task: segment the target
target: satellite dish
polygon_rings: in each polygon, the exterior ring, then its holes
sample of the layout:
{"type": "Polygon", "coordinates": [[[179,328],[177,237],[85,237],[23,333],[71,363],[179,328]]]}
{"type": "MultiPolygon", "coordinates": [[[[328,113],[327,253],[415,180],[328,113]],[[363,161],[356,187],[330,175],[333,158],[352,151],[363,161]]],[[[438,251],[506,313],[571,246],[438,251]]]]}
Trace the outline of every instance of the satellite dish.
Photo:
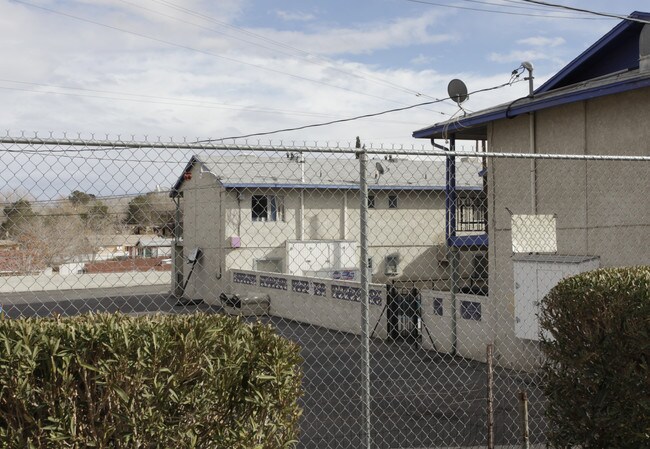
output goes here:
{"type": "Polygon", "coordinates": [[[380,162],[377,162],[376,165],[376,169],[379,175],[383,175],[385,173],[385,169],[384,168],[380,162]]]}
{"type": "Polygon", "coordinates": [[[190,253],[188,257],[188,262],[193,263],[195,263],[201,257],[202,253],[202,249],[197,247],[193,249],[190,253]]]}
{"type": "Polygon", "coordinates": [[[449,97],[459,105],[464,102],[469,98],[467,87],[463,81],[459,79],[452,79],[448,85],[448,93],[449,97]]]}

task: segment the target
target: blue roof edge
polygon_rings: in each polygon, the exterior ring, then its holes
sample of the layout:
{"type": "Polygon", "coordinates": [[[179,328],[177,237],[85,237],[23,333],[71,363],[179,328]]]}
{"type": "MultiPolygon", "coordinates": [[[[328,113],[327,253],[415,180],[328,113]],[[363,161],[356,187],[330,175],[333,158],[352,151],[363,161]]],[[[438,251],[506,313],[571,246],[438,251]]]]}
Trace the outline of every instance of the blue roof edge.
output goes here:
{"type": "MultiPolygon", "coordinates": [[[[224,183],[223,187],[228,189],[243,188],[265,188],[288,189],[312,189],[359,190],[359,185],[353,184],[334,184],[330,185],[326,184],[306,184],[300,183],[292,184],[288,183],[284,184],[276,183],[224,183]]],[[[446,186],[424,186],[402,185],[369,185],[367,189],[371,191],[394,190],[409,190],[432,191],[445,191],[446,186]]],[[[457,186],[456,191],[478,191],[482,190],[482,186],[457,186]]]]}
{"type": "MultiPolygon", "coordinates": [[[[628,20],[623,20],[569,63],[552,77],[535,90],[533,94],[540,94],[552,90],[579,67],[589,59],[617,38],[632,26],[636,26],[635,22],[628,20]]],[[[633,11],[628,17],[637,19],[650,20],[650,13],[638,11],[633,11]]]]}
{"type": "Polygon", "coordinates": [[[455,121],[451,123],[444,123],[413,132],[411,137],[418,138],[430,138],[434,135],[444,132],[449,133],[485,124],[492,121],[508,118],[513,118],[521,114],[540,110],[575,102],[582,101],[650,86],[650,78],[635,78],[605,85],[597,86],[547,98],[542,98],[519,106],[513,105],[517,100],[512,101],[510,105],[497,110],[455,121]]]}

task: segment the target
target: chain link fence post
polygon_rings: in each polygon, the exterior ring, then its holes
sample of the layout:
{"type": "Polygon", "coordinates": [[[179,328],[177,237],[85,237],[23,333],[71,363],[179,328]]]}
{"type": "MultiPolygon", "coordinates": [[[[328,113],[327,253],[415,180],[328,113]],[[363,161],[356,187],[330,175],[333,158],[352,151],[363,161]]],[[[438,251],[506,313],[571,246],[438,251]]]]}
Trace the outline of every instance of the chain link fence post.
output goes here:
{"type": "Polygon", "coordinates": [[[368,266],[368,196],[367,173],[367,154],[364,147],[357,154],[359,158],[360,176],[360,248],[361,318],[362,360],[361,359],[362,387],[363,448],[371,449],[370,391],[370,352],[369,329],[369,289],[368,266]]]}

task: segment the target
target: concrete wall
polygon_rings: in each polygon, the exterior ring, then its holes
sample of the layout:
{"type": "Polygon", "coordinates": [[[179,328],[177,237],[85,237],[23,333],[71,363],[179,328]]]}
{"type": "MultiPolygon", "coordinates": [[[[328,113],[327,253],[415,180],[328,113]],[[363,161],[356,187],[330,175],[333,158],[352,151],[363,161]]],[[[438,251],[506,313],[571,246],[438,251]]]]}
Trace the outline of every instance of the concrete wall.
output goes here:
{"type": "MultiPolygon", "coordinates": [[[[202,249],[203,255],[195,266],[183,297],[191,299],[216,299],[220,293],[218,286],[220,273],[223,274],[223,248],[225,244],[223,229],[223,220],[220,219],[222,207],[223,190],[218,188],[217,179],[212,174],[202,171],[200,166],[196,166],[191,170],[192,178],[184,182],[182,192],[181,205],[183,212],[183,257],[187,258],[191,251],[198,246],[202,249]]],[[[184,279],[187,279],[191,269],[191,264],[184,263],[183,268],[184,279]]]]}
{"type": "Polygon", "coordinates": [[[123,287],[147,285],[171,285],[171,273],[166,271],[157,271],[155,272],[132,272],[84,274],[52,275],[16,276],[0,277],[0,293],[8,293],[59,290],[123,287]]]}
{"type": "MultiPolygon", "coordinates": [[[[537,214],[556,214],[558,254],[600,256],[601,267],[650,264],[650,198],[648,194],[650,164],[639,162],[617,162],[544,160],[537,162],[537,214]]],[[[533,369],[540,361],[538,343],[514,337],[514,287],[509,210],[516,214],[532,214],[530,174],[530,160],[492,159],[489,164],[489,218],[490,238],[489,261],[490,308],[497,360],[503,365],[524,369],[533,369]]],[[[537,153],[635,155],[650,155],[650,128],[647,124],[650,113],[650,88],[606,97],[537,112],[535,116],[537,153]]],[[[487,131],[491,152],[529,152],[529,115],[512,119],[493,122],[487,131]]]]}
{"type": "MultiPolygon", "coordinates": [[[[456,353],[462,357],[485,361],[486,345],[493,340],[490,325],[491,320],[489,304],[489,298],[484,296],[461,294],[456,294],[456,326],[457,342],[456,353]],[[481,310],[480,319],[476,314],[471,315],[463,314],[462,305],[466,302],[480,304],[481,310]]],[[[437,350],[438,352],[451,353],[453,348],[453,322],[451,293],[447,291],[422,290],[422,343],[424,348],[437,350]],[[435,348],[434,348],[428,336],[427,329],[431,334],[435,348]],[[442,311],[442,316],[437,312],[442,311]]]]}
{"type": "MultiPolygon", "coordinates": [[[[359,283],[279,274],[244,270],[234,270],[231,279],[232,292],[241,297],[263,295],[270,296],[270,314],[287,319],[319,326],[338,331],[361,334],[361,306],[359,300],[359,283]],[[264,279],[273,278],[275,287],[264,287],[264,279]]],[[[378,321],[375,337],[387,338],[386,314],[381,315],[386,300],[385,285],[370,284],[371,300],[375,301],[370,306],[370,332],[378,321]]]]}

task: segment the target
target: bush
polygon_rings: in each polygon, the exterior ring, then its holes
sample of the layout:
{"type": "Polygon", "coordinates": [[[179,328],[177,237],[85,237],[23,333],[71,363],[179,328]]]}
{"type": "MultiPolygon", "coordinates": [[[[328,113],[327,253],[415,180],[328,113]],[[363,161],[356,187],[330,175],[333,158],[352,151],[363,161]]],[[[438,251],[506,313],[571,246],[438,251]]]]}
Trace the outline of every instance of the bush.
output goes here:
{"type": "Polygon", "coordinates": [[[553,447],[567,448],[577,446],[587,449],[598,448],[650,448],[650,442],[650,285],[650,267],[602,269],[578,275],[560,282],[543,300],[540,321],[542,332],[542,346],[546,359],[543,369],[545,376],[545,393],[549,401],[547,412],[551,425],[549,441],[553,447]]]}
{"type": "Polygon", "coordinates": [[[271,328],[260,324],[248,325],[235,318],[215,315],[149,316],[134,318],[117,314],[104,314],[64,318],[0,320],[0,448],[32,448],[276,448],[289,446],[296,437],[299,414],[297,400],[301,392],[298,347],[275,334],[271,328]]]}

